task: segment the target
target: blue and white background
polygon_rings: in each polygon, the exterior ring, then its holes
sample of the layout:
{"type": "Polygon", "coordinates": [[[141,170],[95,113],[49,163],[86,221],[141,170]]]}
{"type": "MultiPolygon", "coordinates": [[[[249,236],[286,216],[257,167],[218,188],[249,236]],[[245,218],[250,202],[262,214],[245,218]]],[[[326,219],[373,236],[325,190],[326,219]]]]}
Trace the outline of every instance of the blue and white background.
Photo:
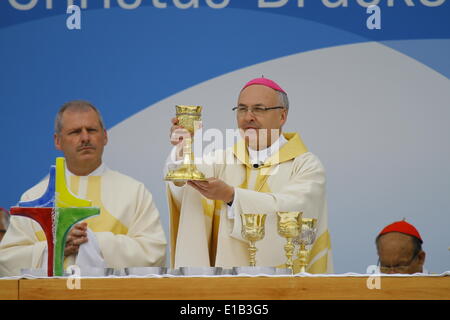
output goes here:
{"type": "Polygon", "coordinates": [[[108,166],[142,181],[153,194],[168,237],[168,217],[162,169],[170,149],[169,136],[170,118],[174,116],[176,104],[204,105],[203,118],[204,128],[235,128],[235,118],[231,109],[244,82],[262,75],[275,80],[289,93],[291,108],[285,131],[299,131],[311,151],[319,157],[327,170],[329,217],[336,273],[352,272],[365,273],[368,266],[377,262],[374,240],[381,228],[390,223],[405,218],[420,230],[427,255],[426,268],[432,272],[450,270],[450,54],[450,1],[440,0],[228,0],[122,0],[102,1],[0,0],[0,100],[2,132],[0,167],[0,208],[15,205],[22,193],[45,176],[58,153],[53,146],[53,120],[58,109],[64,102],[74,99],[88,99],[102,111],[110,138],[104,157],[108,166]],[[68,30],[66,8],[72,3],[81,6],[81,30],[68,30]],[[366,6],[377,3],[381,10],[381,29],[368,30],[366,6]]]}

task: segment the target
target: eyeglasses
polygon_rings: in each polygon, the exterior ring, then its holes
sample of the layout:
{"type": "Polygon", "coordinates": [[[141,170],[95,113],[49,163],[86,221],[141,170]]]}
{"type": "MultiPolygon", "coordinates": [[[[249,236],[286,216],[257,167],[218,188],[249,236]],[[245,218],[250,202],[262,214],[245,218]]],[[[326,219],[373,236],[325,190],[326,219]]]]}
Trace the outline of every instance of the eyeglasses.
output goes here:
{"type": "Polygon", "coordinates": [[[413,256],[413,257],[409,262],[409,263],[405,265],[391,266],[383,266],[380,264],[380,260],[378,260],[378,264],[381,273],[392,273],[390,272],[397,273],[406,273],[415,259],[417,258],[418,254],[417,252],[417,254],[413,256]]]}
{"type": "Polygon", "coordinates": [[[232,111],[236,111],[239,116],[246,114],[249,110],[253,115],[258,116],[263,115],[269,110],[278,109],[282,109],[286,108],[282,106],[266,107],[254,107],[250,108],[242,106],[239,106],[232,108],[232,111]]]}

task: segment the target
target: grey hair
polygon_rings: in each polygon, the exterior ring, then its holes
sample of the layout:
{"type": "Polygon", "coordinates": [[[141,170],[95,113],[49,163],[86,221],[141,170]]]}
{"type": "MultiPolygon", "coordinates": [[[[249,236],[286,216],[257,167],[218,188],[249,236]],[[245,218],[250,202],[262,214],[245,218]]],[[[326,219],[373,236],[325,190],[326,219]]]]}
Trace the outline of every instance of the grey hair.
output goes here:
{"type": "Polygon", "coordinates": [[[285,107],[288,112],[289,108],[289,102],[287,94],[283,92],[277,90],[279,98],[279,102],[281,105],[281,106],[285,107]]]}
{"type": "Polygon", "coordinates": [[[87,111],[90,109],[94,110],[97,113],[99,120],[101,128],[103,129],[105,128],[103,119],[98,109],[93,105],[90,102],[82,100],[74,100],[66,103],[62,105],[57,114],[55,120],[54,130],[56,134],[60,134],[62,129],[62,117],[64,112],[68,110],[75,111],[87,111]]]}

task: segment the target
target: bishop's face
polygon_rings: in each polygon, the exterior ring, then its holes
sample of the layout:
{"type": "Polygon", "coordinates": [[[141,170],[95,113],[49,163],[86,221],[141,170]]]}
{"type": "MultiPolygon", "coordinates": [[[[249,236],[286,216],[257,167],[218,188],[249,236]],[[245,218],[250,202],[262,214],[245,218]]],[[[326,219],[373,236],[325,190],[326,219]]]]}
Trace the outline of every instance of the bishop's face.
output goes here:
{"type": "Polygon", "coordinates": [[[274,109],[261,112],[251,112],[255,110],[280,106],[279,96],[277,91],[262,85],[251,85],[241,91],[238,100],[238,107],[248,108],[246,112],[237,112],[237,123],[242,136],[245,137],[249,145],[252,149],[259,150],[265,149],[278,139],[282,127],[286,121],[287,115],[286,109],[274,109]]]}
{"type": "Polygon", "coordinates": [[[64,154],[69,170],[77,175],[87,175],[101,165],[104,147],[108,142],[106,130],[101,126],[99,118],[96,112],[91,109],[80,111],[72,111],[69,109],[64,112],[62,116],[62,128],[60,133],[55,135],[54,139],[56,149],[61,150],[64,154]]]}

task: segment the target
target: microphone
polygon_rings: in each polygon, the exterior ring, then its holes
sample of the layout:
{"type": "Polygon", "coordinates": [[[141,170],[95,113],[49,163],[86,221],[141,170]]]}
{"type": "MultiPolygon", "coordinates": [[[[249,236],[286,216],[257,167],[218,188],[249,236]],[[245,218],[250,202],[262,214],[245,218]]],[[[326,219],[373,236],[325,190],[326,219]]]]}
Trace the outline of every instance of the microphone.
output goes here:
{"type": "Polygon", "coordinates": [[[252,165],[253,167],[253,168],[257,169],[265,163],[260,161],[259,163],[256,163],[252,165]]]}

